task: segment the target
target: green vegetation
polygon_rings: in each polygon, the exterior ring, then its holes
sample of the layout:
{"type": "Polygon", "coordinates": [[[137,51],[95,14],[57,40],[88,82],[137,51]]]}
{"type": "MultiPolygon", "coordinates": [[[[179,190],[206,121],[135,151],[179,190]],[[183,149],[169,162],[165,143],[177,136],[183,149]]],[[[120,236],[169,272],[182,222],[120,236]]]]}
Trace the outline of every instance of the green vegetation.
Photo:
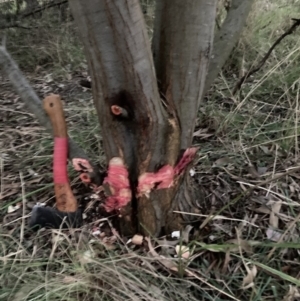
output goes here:
{"type": "MultiPolygon", "coordinates": [[[[52,200],[51,169],[51,139],[25,110],[7,82],[0,83],[1,148],[0,165],[1,174],[0,281],[0,300],[15,301],[43,300],[47,301],[98,300],[243,300],[275,300],[296,301],[300,297],[299,262],[300,235],[299,228],[300,213],[299,193],[299,100],[300,28],[283,40],[275,49],[263,67],[248,79],[237,96],[233,97],[231,92],[238,79],[261,59],[278,37],[292,25],[291,18],[300,18],[299,1],[257,0],[242,36],[226,65],[205,99],[199,114],[194,143],[200,146],[199,160],[194,168],[197,181],[203,191],[203,199],[200,203],[198,221],[193,225],[188,242],[177,242],[188,246],[191,253],[189,259],[174,257],[175,249],[169,237],[157,241],[158,248],[153,251],[149,242],[145,241],[142,247],[124,243],[114,232],[109,220],[105,218],[98,223],[114,233],[103,237],[93,237],[88,225],[81,231],[54,231],[46,230],[33,234],[26,227],[28,209],[7,214],[8,206],[52,200]],[[205,219],[215,214],[214,218],[205,219]]],[[[72,21],[60,22],[55,9],[43,12],[44,17],[31,22],[40,24],[30,30],[16,28],[7,30],[9,50],[41,97],[50,92],[60,93],[64,99],[70,135],[98,162],[104,163],[99,129],[90,91],[78,86],[78,79],[87,76],[85,59],[72,21]]],[[[84,190],[75,173],[70,171],[73,186],[79,196],[84,190]]],[[[151,8],[147,17],[151,21],[151,8]]]]}

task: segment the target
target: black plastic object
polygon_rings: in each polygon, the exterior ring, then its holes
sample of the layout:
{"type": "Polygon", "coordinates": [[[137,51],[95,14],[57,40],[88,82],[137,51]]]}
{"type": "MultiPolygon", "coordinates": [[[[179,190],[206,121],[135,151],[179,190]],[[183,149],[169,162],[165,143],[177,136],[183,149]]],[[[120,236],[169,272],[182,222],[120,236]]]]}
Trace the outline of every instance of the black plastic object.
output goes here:
{"type": "Polygon", "coordinates": [[[75,212],[61,212],[53,208],[36,205],[32,210],[32,214],[29,223],[29,227],[35,230],[42,228],[51,228],[56,229],[63,228],[61,229],[72,228],[79,228],[82,224],[83,220],[82,215],[82,210],[79,209],[75,212]]]}

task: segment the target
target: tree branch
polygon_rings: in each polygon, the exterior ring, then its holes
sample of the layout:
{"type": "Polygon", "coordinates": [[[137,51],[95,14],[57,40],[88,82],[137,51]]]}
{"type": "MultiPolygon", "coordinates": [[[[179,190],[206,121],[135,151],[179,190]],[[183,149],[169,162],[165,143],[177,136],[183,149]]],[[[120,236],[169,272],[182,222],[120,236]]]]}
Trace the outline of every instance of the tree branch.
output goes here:
{"type": "Polygon", "coordinates": [[[300,19],[294,19],[293,17],[294,24],[276,40],[261,60],[256,67],[254,67],[247,72],[236,84],[232,92],[233,96],[234,95],[240,90],[243,83],[252,75],[260,70],[267,60],[277,45],[279,45],[282,40],[288,35],[292,34],[295,30],[300,24],[300,19]]]}
{"type": "Polygon", "coordinates": [[[40,6],[35,8],[31,11],[24,13],[20,15],[21,19],[28,17],[35,14],[52,7],[59,6],[63,4],[68,3],[68,0],[61,0],[59,1],[55,1],[47,3],[44,4],[40,6]]]}
{"type": "Polygon", "coordinates": [[[30,27],[24,26],[20,24],[19,25],[19,21],[15,22],[14,22],[6,24],[1,24],[0,27],[1,30],[11,28],[17,28],[29,30],[35,28],[37,28],[37,26],[33,27],[30,27]]]}
{"type": "MultiPolygon", "coordinates": [[[[7,51],[5,45],[5,38],[3,38],[2,44],[0,47],[0,66],[5,74],[10,80],[15,90],[24,102],[30,112],[35,115],[41,125],[47,129],[52,132],[52,127],[48,117],[43,110],[41,101],[24,76],[19,69],[17,65],[13,59],[7,51]]],[[[73,140],[69,139],[69,159],[76,158],[83,158],[87,159],[87,156],[84,152],[73,140]]]]}
{"type": "Polygon", "coordinates": [[[1,14],[0,17],[0,29],[14,28],[31,29],[31,28],[24,26],[20,25],[20,20],[24,19],[42,11],[52,7],[59,6],[63,4],[68,3],[68,0],[61,0],[59,1],[53,1],[39,6],[29,11],[26,11],[18,15],[14,14],[1,14]],[[15,20],[8,23],[7,24],[4,20],[6,19],[15,20]]]}
{"type": "Polygon", "coordinates": [[[206,79],[204,93],[206,93],[216,78],[221,69],[224,65],[230,54],[233,48],[236,44],[244,27],[252,5],[254,1],[252,0],[232,0],[231,6],[227,10],[227,15],[225,20],[221,27],[220,31],[216,35],[214,41],[212,53],[209,65],[208,73],[206,79]]]}

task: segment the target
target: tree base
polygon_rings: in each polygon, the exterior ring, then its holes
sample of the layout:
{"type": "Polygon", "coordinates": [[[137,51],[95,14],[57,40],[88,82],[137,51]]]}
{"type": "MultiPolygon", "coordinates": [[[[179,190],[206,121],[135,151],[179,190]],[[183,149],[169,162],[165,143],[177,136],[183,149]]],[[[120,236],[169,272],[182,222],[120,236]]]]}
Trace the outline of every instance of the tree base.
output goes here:
{"type": "Polygon", "coordinates": [[[169,233],[175,230],[180,230],[184,228],[188,224],[199,220],[199,216],[194,214],[201,214],[201,209],[199,205],[202,201],[204,197],[204,194],[192,178],[187,172],[185,176],[182,180],[177,190],[170,209],[168,213],[166,227],[166,232],[169,233]]]}

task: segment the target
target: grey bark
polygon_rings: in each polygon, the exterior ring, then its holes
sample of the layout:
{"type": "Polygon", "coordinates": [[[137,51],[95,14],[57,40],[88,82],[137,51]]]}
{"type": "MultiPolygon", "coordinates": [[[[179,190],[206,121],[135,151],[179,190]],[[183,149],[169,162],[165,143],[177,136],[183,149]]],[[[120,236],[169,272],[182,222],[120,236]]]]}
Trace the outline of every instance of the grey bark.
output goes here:
{"type": "Polygon", "coordinates": [[[210,56],[212,47],[217,0],[204,1],[196,0],[167,0],[163,1],[157,1],[156,16],[154,31],[153,46],[153,52],[160,89],[165,96],[169,106],[174,108],[180,121],[181,127],[181,131],[180,144],[183,149],[188,148],[191,144],[194,127],[198,109],[202,98],[208,66],[210,56]]]}
{"type": "Polygon", "coordinates": [[[93,96],[101,125],[109,130],[103,132],[104,147],[107,155],[112,156],[119,156],[124,152],[125,161],[129,166],[141,164],[144,170],[153,169],[155,160],[147,161],[150,152],[158,161],[161,156],[163,140],[158,134],[165,129],[166,123],[157,87],[150,44],[142,12],[138,0],[127,1],[123,0],[118,1],[90,0],[85,1],[71,0],[70,5],[84,44],[85,52],[87,56],[93,84],[93,96]],[[110,112],[110,106],[116,104],[126,108],[130,114],[128,126],[123,122],[117,122],[110,112]],[[126,137],[125,133],[141,138],[137,141],[126,137]],[[142,138],[153,137],[157,137],[156,141],[147,140],[142,138]],[[133,153],[139,148],[139,154],[133,153]]]}
{"type": "MultiPolygon", "coordinates": [[[[51,123],[46,113],[44,112],[41,101],[24,76],[13,59],[7,51],[3,41],[3,45],[0,48],[0,67],[3,71],[4,74],[8,77],[16,92],[21,98],[24,102],[30,113],[34,114],[37,119],[41,125],[51,132],[52,132],[52,128],[51,123]]],[[[73,140],[69,139],[69,158],[83,158],[87,159],[87,156],[84,152],[73,140]]]]}
{"type": "MultiPolygon", "coordinates": [[[[128,168],[132,185],[136,185],[138,176],[148,171],[154,171],[157,166],[168,164],[166,148],[169,126],[166,114],[161,102],[157,86],[150,43],[143,14],[138,0],[83,0],[73,0],[69,3],[83,42],[93,84],[92,86],[94,103],[99,117],[103,135],[103,144],[107,160],[115,156],[123,158],[128,168]],[[128,117],[123,119],[112,114],[111,108],[115,104],[126,110],[128,117]]],[[[142,197],[137,200],[138,206],[138,215],[144,216],[140,219],[145,222],[150,233],[158,233],[160,229],[163,203],[153,199],[142,197]]],[[[130,229],[131,219],[131,207],[127,206],[128,212],[122,214],[123,230],[130,229]]]]}
{"type": "MultiPolygon", "coordinates": [[[[180,150],[191,146],[193,131],[198,108],[202,97],[213,38],[217,0],[208,1],[204,0],[174,0],[158,1],[157,13],[161,16],[156,18],[154,49],[156,74],[149,40],[142,12],[138,0],[71,0],[70,6],[83,42],[93,84],[93,96],[102,130],[104,147],[108,160],[114,156],[123,157],[129,169],[131,182],[134,188],[137,177],[145,172],[157,171],[157,167],[169,164],[174,166],[179,157],[180,150]],[[127,110],[128,119],[120,119],[113,115],[110,109],[112,105],[118,105],[127,110]],[[158,91],[156,73],[158,77],[160,90],[166,99],[162,102],[158,91]]],[[[147,232],[158,236],[163,225],[170,229],[166,224],[175,220],[171,208],[176,208],[175,196],[183,181],[178,180],[172,189],[154,190],[149,199],[143,196],[136,199],[139,222],[143,224],[147,232]]]]}
{"type": "Polygon", "coordinates": [[[206,93],[216,78],[218,74],[221,70],[237,42],[246,23],[246,20],[250,12],[254,0],[232,0],[232,2],[225,19],[219,31],[216,35],[214,40],[213,49],[209,65],[208,73],[206,78],[206,82],[204,92],[206,93]]]}

